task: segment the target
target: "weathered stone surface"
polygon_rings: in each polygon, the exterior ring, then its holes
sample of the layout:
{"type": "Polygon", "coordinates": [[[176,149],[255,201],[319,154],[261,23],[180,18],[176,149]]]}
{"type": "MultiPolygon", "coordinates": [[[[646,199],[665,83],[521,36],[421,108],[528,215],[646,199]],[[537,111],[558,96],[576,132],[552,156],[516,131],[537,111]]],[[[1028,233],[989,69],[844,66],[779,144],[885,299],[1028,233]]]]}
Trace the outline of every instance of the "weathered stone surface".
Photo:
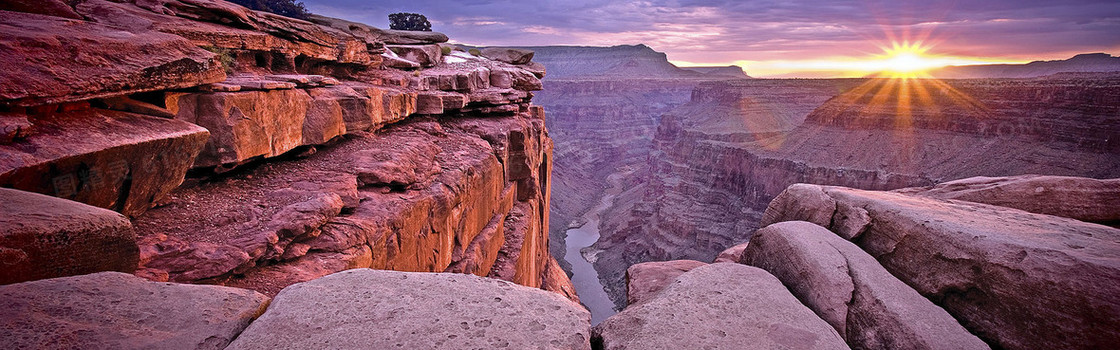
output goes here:
{"type": "Polygon", "coordinates": [[[269,298],[253,291],[219,286],[187,285],[152,282],[130,275],[114,272],[104,272],[94,274],[21,283],[0,287],[0,342],[11,348],[158,349],[222,349],[259,315],[265,311],[269,298]]]}
{"type": "Polygon", "coordinates": [[[739,262],[740,259],[744,251],[747,247],[749,243],[743,243],[731,247],[719,253],[713,263],[728,262],[739,262]]]}
{"type": "Polygon", "coordinates": [[[0,67],[27,67],[18,74],[0,74],[0,104],[30,106],[77,101],[136,92],[182,88],[221,81],[226,77],[214,54],[199,48],[183,38],[153,31],[129,32],[95,23],[34,14],[0,11],[0,55],[0,67]],[[62,51],[78,59],[57,59],[62,51]]]}
{"type": "Polygon", "coordinates": [[[741,264],[719,263],[696,268],[682,275],[655,298],[626,309],[593,328],[592,340],[604,349],[702,349],[707,348],[730,349],[848,349],[842,338],[830,326],[792,296],[778,280],[763,270],[741,264]]]}
{"type": "Polygon", "coordinates": [[[897,192],[943,199],[954,199],[1019,209],[1030,212],[1071,218],[1083,221],[1101,223],[1120,223],[1120,179],[1096,179],[1075,177],[1029,175],[1010,177],[976,177],[942,183],[931,187],[902,189],[897,192]]]}
{"type": "Polygon", "coordinates": [[[404,138],[402,143],[394,145],[387,149],[373,149],[355,153],[352,161],[360,186],[386,186],[402,188],[420,186],[426,184],[441,170],[436,158],[441,150],[434,142],[420,138],[404,138]]]}
{"type": "Polygon", "coordinates": [[[394,52],[402,59],[418,63],[424,67],[432,67],[442,63],[442,52],[439,45],[390,45],[386,47],[394,52]]]}
{"type": "Polygon", "coordinates": [[[168,108],[176,114],[176,119],[197,124],[209,130],[211,135],[204,149],[194,163],[194,167],[210,167],[230,164],[235,165],[255,157],[275,157],[303,144],[302,130],[312,98],[302,90],[275,90],[271,91],[254,91],[203,93],[169,94],[168,108]]]}
{"type": "Polygon", "coordinates": [[[416,69],[421,68],[421,64],[414,61],[403,58],[395,54],[391,54],[388,52],[384,53],[386,54],[382,54],[383,61],[383,65],[387,67],[395,68],[400,69],[416,69]]]}
{"type": "Polygon", "coordinates": [[[653,298],[666,287],[676,280],[678,276],[698,267],[708,265],[702,262],[691,260],[674,260],[676,261],[649,262],[632,265],[627,270],[627,306],[632,306],[653,298]]]}
{"type": "Polygon", "coordinates": [[[60,0],[7,0],[0,3],[0,10],[18,12],[30,13],[81,20],[83,18],[78,14],[67,4],[60,0]]]}
{"type": "Polygon", "coordinates": [[[533,59],[534,52],[530,50],[511,48],[483,48],[481,51],[481,55],[492,60],[518,65],[527,64],[533,59]]]}
{"type": "Polygon", "coordinates": [[[3,214],[0,218],[0,284],[4,284],[105,271],[132,272],[137,267],[138,249],[130,222],[121,214],[75,202],[39,194],[4,188],[0,188],[0,210],[3,214]]]}
{"type": "Polygon", "coordinates": [[[948,313],[893,276],[873,258],[854,244],[817,225],[802,221],[792,221],[773,224],[755,232],[740,262],[767,270],[784,283],[795,296],[837,330],[852,348],[877,349],[989,349],[986,344],[966,330],[948,313]]]}
{"type": "Polygon", "coordinates": [[[316,145],[323,144],[338,136],[346,134],[346,126],[342,102],[337,96],[322,92],[323,89],[317,88],[306,91],[311,98],[301,132],[302,136],[302,145],[316,145]]]}
{"type": "Polygon", "coordinates": [[[354,269],[288,287],[281,291],[265,314],[255,321],[230,345],[229,349],[297,349],[327,346],[336,349],[399,348],[465,349],[488,348],[512,348],[589,349],[589,313],[560,295],[496,280],[461,274],[412,273],[364,269],[354,269]]]}
{"type": "Polygon", "coordinates": [[[580,299],[571,280],[555,258],[551,258],[546,268],[546,273],[541,289],[557,293],[565,297],[574,302],[579,303],[580,299]]]}
{"type": "Polygon", "coordinates": [[[186,172],[208,137],[206,130],[190,123],[123,112],[95,109],[31,115],[34,133],[14,143],[0,146],[0,186],[47,194],[117,211],[132,216],[143,212],[162,199],[182,182],[186,172]]]}
{"type": "Polygon", "coordinates": [[[0,145],[4,145],[9,144],[19,139],[25,138],[31,134],[33,126],[26,115],[10,113],[0,113],[0,145]]]}
{"type": "MultiPolygon", "coordinates": [[[[974,334],[996,347],[1009,349],[1107,347],[1120,341],[1120,307],[1115,297],[1120,294],[1120,263],[1115,257],[1120,248],[1120,230],[1091,223],[977,203],[939,200],[888,192],[877,192],[813,185],[797,185],[790,188],[802,193],[815,193],[811,198],[824,194],[826,200],[798,202],[799,195],[779,196],[766,211],[767,223],[825,217],[811,214],[835,211],[839,202],[867,211],[871,221],[859,231],[855,242],[895,276],[949,312],[974,334]]],[[[843,223],[828,220],[815,223],[834,230],[843,223]]]]}

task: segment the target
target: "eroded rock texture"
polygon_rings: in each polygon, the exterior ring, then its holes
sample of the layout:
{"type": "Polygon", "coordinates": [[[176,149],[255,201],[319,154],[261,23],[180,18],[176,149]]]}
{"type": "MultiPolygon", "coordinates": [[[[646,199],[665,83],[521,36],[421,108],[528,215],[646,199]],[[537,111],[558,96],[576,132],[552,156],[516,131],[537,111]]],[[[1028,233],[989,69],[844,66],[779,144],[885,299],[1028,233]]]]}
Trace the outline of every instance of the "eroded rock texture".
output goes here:
{"type": "Polygon", "coordinates": [[[841,334],[852,348],[865,349],[989,349],[988,345],[967,331],[948,313],[893,276],[873,258],[854,244],[817,225],[802,221],[790,221],[773,224],[755,232],[741,259],[743,263],[761,268],[773,274],[786,285],[794,295],[841,334]]]}
{"type": "Polygon", "coordinates": [[[135,270],[138,258],[136,239],[131,223],[121,214],[71,201],[17,190],[0,188],[0,214],[0,273],[0,284],[5,284],[49,278],[109,271],[131,272],[135,270]]]}
{"type": "Polygon", "coordinates": [[[625,267],[641,261],[683,259],[709,261],[721,250],[746,240],[757,225],[768,202],[788,186],[797,182],[827,184],[879,190],[924,186],[974,176],[1007,176],[1030,174],[1111,178],[1120,176],[1115,120],[1120,104],[1116,77],[1059,76],[1037,79],[931,81],[873,80],[750,80],[703,84],[695,90],[692,101],[662,117],[646,169],[633,172],[646,186],[635,193],[621,195],[601,226],[602,239],[594,246],[598,271],[618,304],[624,299],[622,275],[625,267]]]}
{"type": "MultiPolygon", "coordinates": [[[[493,60],[454,50],[445,57],[440,46],[449,39],[443,34],[390,31],[316,15],[310,22],[254,11],[221,0],[50,1],[38,7],[19,1],[0,6],[1,59],[20,69],[2,75],[0,101],[0,185],[47,194],[117,211],[134,218],[131,254],[119,255],[137,274],[153,280],[238,285],[273,294],[290,284],[357,267],[417,271],[466,273],[505,279],[536,288],[549,289],[576,299],[570,283],[548,251],[552,144],[545,127],[543,109],[530,103],[546,71],[524,51],[495,52],[493,60]],[[387,62],[409,62],[402,68],[387,62]]],[[[26,247],[3,246],[14,255],[26,247]]],[[[39,232],[27,240],[54,236],[39,232]]]]}
{"type": "Polygon", "coordinates": [[[573,302],[555,294],[502,281],[461,274],[412,273],[363,269],[354,269],[284,288],[264,314],[241,334],[228,349],[300,349],[326,347],[337,349],[428,349],[535,348],[558,349],[590,349],[589,313],[573,302]]]}
{"type": "Polygon", "coordinates": [[[696,268],[681,275],[657,296],[643,303],[627,308],[593,328],[592,341],[604,349],[696,348],[759,349],[790,348],[795,349],[847,349],[843,339],[824,321],[803,305],[773,276],[758,268],[732,263],[719,263],[696,268]]]}
{"type": "Polygon", "coordinates": [[[889,272],[950,313],[970,331],[996,348],[1016,349],[1049,348],[1102,348],[1120,342],[1119,306],[1115,297],[1120,294],[1120,266],[1115,258],[1120,230],[1096,224],[991,205],[886,192],[876,192],[837,187],[800,184],[791,187],[778,196],[766,210],[763,225],[790,220],[804,220],[823,226],[855,243],[879,262],[889,272]]]}
{"type": "Polygon", "coordinates": [[[253,291],[219,286],[188,285],[152,282],[132,275],[115,272],[102,272],[96,274],[50,279],[0,286],[0,342],[11,348],[157,349],[223,349],[255,319],[263,313],[269,302],[269,298],[253,291]]]}

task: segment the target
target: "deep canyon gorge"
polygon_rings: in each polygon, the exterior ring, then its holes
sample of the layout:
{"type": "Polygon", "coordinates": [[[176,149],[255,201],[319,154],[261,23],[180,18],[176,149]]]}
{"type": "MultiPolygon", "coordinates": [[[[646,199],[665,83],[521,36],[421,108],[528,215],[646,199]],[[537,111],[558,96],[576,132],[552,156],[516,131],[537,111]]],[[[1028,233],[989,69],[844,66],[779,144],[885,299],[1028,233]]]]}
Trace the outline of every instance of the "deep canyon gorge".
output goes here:
{"type": "Polygon", "coordinates": [[[1120,342],[1120,57],[1088,53],[1057,61],[941,68],[924,78],[891,75],[828,79],[751,78],[740,66],[681,67],[650,46],[470,46],[436,31],[386,29],[314,13],[297,19],[220,0],[0,0],[0,64],[11,68],[0,76],[0,343],[14,348],[173,349],[679,349],[962,349],[1107,348],[1120,342]]]}

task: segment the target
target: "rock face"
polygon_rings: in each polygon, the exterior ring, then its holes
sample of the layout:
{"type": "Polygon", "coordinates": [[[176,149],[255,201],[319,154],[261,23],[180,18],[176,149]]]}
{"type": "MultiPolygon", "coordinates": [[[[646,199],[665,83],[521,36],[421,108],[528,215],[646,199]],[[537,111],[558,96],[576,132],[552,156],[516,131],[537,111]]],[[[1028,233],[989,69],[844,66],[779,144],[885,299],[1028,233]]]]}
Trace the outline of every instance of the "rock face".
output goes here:
{"type": "Polygon", "coordinates": [[[341,349],[435,348],[444,349],[513,348],[589,349],[589,313],[574,303],[558,295],[501,281],[460,274],[411,273],[357,269],[343,272],[288,287],[279,294],[267,311],[232,343],[228,349],[300,349],[322,347],[341,349]]]}
{"type": "Polygon", "coordinates": [[[693,269],[707,264],[702,262],[690,260],[676,260],[678,261],[650,262],[632,265],[627,270],[627,305],[632,306],[651,299],[671,283],[675,281],[677,277],[693,269]]]}
{"type": "Polygon", "coordinates": [[[731,247],[718,254],[716,258],[713,262],[715,263],[724,262],[739,262],[742,255],[748,246],[749,243],[743,243],[731,247]]]}
{"type": "Polygon", "coordinates": [[[773,202],[766,212],[762,225],[789,220],[806,220],[825,227],[854,241],[892,274],[949,312],[969,330],[995,347],[1008,349],[1053,348],[1090,348],[1107,347],[1120,341],[1120,316],[1114,296],[1120,294],[1120,265],[1114,260],[1120,230],[1070,219],[977,203],[941,200],[889,192],[877,192],[813,185],[797,185],[789,188],[773,202]]]}
{"type": "MultiPolygon", "coordinates": [[[[531,104],[532,91],[539,90],[544,71],[523,55],[513,64],[480,57],[442,57],[443,34],[390,31],[317,15],[312,23],[248,9],[220,0],[84,1],[71,4],[52,0],[39,7],[17,1],[0,7],[3,52],[0,58],[25,69],[0,76],[5,95],[0,96],[0,186],[48,194],[118,211],[136,219],[131,253],[111,257],[132,264],[126,270],[153,280],[237,285],[272,294],[289,285],[353,267],[476,274],[495,277],[576,297],[548,251],[552,145],[544,125],[544,110],[531,104]],[[401,70],[382,63],[383,55],[398,55],[427,67],[422,72],[401,70]],[[74,55],[80,59],[56,63],[58,55],[74,55]],[[179,188],[189,170],[191,186],[179,188]]],[[[12,261],[28,262],[25,246],[1,246],[12,261]]],[[[99,264],[112,258],[74,256],[57,260],[87,259],[99,264]]]]}
{"type": "Polygon", "coordinates": [[[0,145],[0,186],[51,195],[117,211],[131,216],[140,214],[165,198],[167,194],[180,185],[186,173],[208,136],[207,130],[189,123],[125,112],[88,108],[88,103],[77,110],[67,108],[30,116],[31,130],[30,135],[8,145],[0,145]]]}
{"type": "Polygon", "coordinates": [[[218,286],[184,285],[152,282],[127,274],[112,272],[103,272],[95,274],[51,279],[0,286],[0,342],[12,348],[167,349],[223,349],[265,310],[270,298],[252,291],[218,286]]]}
{"type": "Polygon", "coordinates": [[[1088,222],[1116,225],[1120,223],[1120,179],[1107,179],[1103,180],[1075,177],[1026,175],[1010,177],[978,177],[946,182],[930,187],[901,189],[897,192],[942,199],[954,199],[1019,209],[1035,213],[1066,217],[1088,222]]]}
{"type": "MultiPolygon", "coordinates": [[[[182,37],[151,31],[130,32],[102,24],[45,15],[0,11],[0,32],[5,33],[0,40],[0,63],[7,67],[23,67],[20,71],[0,75],[0,105],[33,106],[78,101],[101,97],[147,91],[185,88],[225,80],[225,73],[215,54],[202,49],[182,37]],[[57,60],[58,53],[81,49],[80,59],[57,60]]],[[[71,14],[72,9],[63,5],[71,14]]]]}
{"type": "Polygon", "coordinates": [[[894,277],[873,258],[854,244],[817,225],[801,221],[791,221],[773,224],[757,231],[742,257],[743,263],[761,268],[773,274],[787,286],[794,295],[840,333],[852,348],[879,349],[989,349],[986,344],[966,330],[949,314],[894,277]]]}
{"type": "Polygon", "coordinates": [[[688,348],[753,349],[793,348],[802,349],[847,349],[842,338],[831,327],[793,297],[778,280],[761,269],[733,263],[719,263],[696,268],[682,275],[659,295],[643,303],[628,308],[604,321],[593,329],[593,342],[602,349],[683,349],[688,348]]]}
{"type": "Polygon", "coordinates": [[[1108,77],[1057,77],[1044,79],[923,81],[901,84],[894,80],[747,80],[700,84],[690,102],[661,118],[647,170],[635,170],[633,182],[648,182],[640,195],[620,196],[601,227],[597,268],[617,301],[622,301],[622,272],[626,266],[642,261],[684,259],[709,261],[720,251],[749,237],[769,202],[791,184],[803,182],[882,190],[921,186],[975,176],[1009,176],[1029,174],[1107,178],[1120,177],[1115,134],[1120,133],[1114,121],[1120,107],[1119,79],[1108,77]]]}
{"type": "Polygon", "coordinates": [[[0,188],[0,212],[4,213],[0,220],[0,284],[4,284],[103,271],[132,272],[136,267],[138,256],[136,237],[128,220],[118,213],[62,199],[10,189],[0,188]]]}

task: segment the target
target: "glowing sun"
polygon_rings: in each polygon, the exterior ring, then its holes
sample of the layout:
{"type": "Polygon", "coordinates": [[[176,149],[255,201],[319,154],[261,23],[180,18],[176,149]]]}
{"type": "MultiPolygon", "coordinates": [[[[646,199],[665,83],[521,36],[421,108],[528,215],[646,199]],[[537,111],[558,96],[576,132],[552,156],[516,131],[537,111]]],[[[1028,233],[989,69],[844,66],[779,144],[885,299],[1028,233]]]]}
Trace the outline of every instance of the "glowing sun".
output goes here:
{"type": "Polygon", "coordinates": [[[929,48],[922,46],[920,42],[914,43],[903,42],[905,43],[893,43],[891,47],[883,49],[885,54],[876,56],[872,64],[878,71],[890,77],[913,78],[925,76],[926,71],[947,66],[957,62],[952,58],[936,56],[928,54],[929,48]]]}

